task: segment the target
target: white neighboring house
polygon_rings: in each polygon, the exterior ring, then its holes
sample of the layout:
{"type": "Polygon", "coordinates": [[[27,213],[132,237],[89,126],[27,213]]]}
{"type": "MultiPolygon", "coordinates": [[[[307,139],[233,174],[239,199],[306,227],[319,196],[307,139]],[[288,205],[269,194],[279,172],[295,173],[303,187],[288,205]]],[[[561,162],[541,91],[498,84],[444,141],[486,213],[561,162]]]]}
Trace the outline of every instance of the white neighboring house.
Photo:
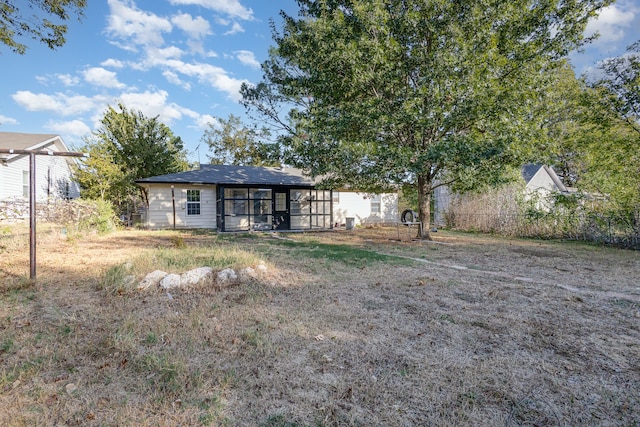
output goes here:
{"type": "Polygon", "coordinates": [[[360,225],[382,223],[394,223],[399,221],[398,210],[398,193],[369,194],[343,190],[339,191],[333,190],[333,208],[334,222],[338,224],[346,224],[346,218],[354,218],[354,225],[360,225]]]}
{"type": "MultiPolygon", "coordinates": [[[[53,199],[70,199],[79,197],[79,185],[72,179],[72,166],[77,160],[73,157],[38,155],[34,158],[36,162],[36,200],[41,202],[53,199]]],[[[0,200],[29,200],[29,155],[21,154],[0,154],[0,200]]],[[[0,148],[20,150],[41,150],[53,152],[69,151],[65,143],[59,135],[51,134],[39,134],[0,132],[0,148]]]]}
{"type": "Polygon", "coordinates": [[[208,228],[223,231],[310,230],[333,229],[336,224],[345,224],[346,217],[353,217],[355,224],[397,220],[397,194],[386,194],[371,198],[354,192],[337,192],[316,188],[316,182],[297,169],[264,167],[203,164],[196,170],[139,179],[135,182],[145,189],[148,195],[148,205],[144,213],[143,224],[150,228],[208,228]]]}
{"type": "MultiPolygon", "coordinates": [[[[521,168],[521,175],[525,184],[525,199],[536,198],[537,208],[543,210],[549,210],[551,202],[549,197],[553,192],[568,193],[572,192],[561,181],[555,172],[550,166],[538,164],[527,164],[521,168]]],[[[434,225],[438,226],[442,226],[446,224],[445,216],[455,198],[461,196],[452,192],[450,188],[446,186],[436,187],[433,195],[434,205],[433,213],[434,225]]]]}
{"type": "Polygon", "coordinates": [[[521,173],[526,184],[525,189],[525,198],[528,199],[536,198],[537,208],[543,210],[548,211],[551,207],[551,201],[549,197],[553,192],[568,193],[569,191],[565,185],[561,181],[555,172],[550,166],[537,164],[527,164],[522,168],[521,173]]]}

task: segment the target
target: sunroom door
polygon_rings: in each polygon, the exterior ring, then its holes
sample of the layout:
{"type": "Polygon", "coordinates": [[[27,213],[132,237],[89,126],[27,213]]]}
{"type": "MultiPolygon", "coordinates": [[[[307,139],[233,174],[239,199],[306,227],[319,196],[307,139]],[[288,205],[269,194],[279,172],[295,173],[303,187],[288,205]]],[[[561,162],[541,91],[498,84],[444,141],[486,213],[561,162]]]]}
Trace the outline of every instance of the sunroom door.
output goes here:
{"type": "Polygon", "coordinates": [[[289,195],[289,190],[278,190],[274,192],[274,207],[273,211],[274,225],[274,229],[279,230],[290,230],[289,195]]]}

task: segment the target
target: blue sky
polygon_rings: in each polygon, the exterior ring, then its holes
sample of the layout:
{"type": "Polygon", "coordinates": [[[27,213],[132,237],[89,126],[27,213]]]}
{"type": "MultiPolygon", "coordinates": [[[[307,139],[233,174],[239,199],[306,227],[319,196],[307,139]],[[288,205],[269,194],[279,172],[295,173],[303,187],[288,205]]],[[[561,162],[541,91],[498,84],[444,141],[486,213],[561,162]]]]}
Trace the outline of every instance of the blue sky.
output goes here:
{"type": "MultiPolygon", "coordinates": [[[[107,106],[122,102],[128,108],[142,111],[147,116],[157,116],[184,140],[190,160],[207,161],[205,146],[196,151],[207,125],[215,117],[244,116],[244,110],[238,102],[240,85],[244,82],[257,83],[261,77],[260,63],[265,60],[272,42],[269,22],[271,18],[280,26],[280,9],[295,15],[297,8],[293,0],[89,0],[84,19],[70,22],[65,45],[54,52],[29,40],[26,55],[16,55],[1,45],[2,77],[0,88],[0,132],[57,133],[72,147],[82,145],[82,138],[97,128],[107,106]]],[[[627,46],[640,38],[640,1],[621,0],[605,10],[598,18],[590,23],[587,32],[599,31],[601,38],[582,53],[569,56],[577,73],[589,72],[601,59],[622,54],[627,46]]]]}

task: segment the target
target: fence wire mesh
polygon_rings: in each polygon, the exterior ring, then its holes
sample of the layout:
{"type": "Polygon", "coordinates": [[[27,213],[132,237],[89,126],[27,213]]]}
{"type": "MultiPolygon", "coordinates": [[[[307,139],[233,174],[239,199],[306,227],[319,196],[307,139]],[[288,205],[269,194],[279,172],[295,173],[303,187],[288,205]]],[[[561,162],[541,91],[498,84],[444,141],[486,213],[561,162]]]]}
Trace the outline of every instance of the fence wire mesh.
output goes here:
{"type": "Polygon", "coordinates": [[[463,213],[457,212],[447,214],[445,226],[450,229],[481,232],[533,238],[578,240],[612,245],[628,248],[640,249],[640,214],[631,215],[627,214],[591,214],[582,213],[569,215],[565,214],[546,214],[537,212],[532,214],[515,214],[463,213]]]}

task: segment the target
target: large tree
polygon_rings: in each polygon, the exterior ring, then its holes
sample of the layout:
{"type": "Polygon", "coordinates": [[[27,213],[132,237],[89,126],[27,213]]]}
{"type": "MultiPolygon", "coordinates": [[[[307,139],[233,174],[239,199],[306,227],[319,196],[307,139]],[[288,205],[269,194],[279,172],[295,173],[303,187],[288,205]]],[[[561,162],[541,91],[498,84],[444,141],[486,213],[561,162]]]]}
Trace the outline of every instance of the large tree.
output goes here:
{"type": "Polygon", "coordinates": [[[593,189],[607,195],[618,209],[633,214],[638,225],[640,221],[640,40],[629,47],[624,55],[603,61],[599,67],[599,78],[590,82],[590,86],[597,96],[592,97],[589,106],[590,120],[604,136],[590,147],[591,182],[593,189]]]}
{"type": "Polygon", "coordinates": [[[67,30],[67,25],[61,22],[67,21],[73,16],[81,18],[87,3],[86,0],[23,0],[19,2],[3,0],[0,4],[0,42],[7,46],[15,53],[22,54],[26,53],[27,45],[18,41],[22,38],[28,37],[45,44],[52,50],[62,46],[66,42],[65,37],[67,30]],[[59,23],[53,22],[49,18],[57,19],[59,23]]]}
{"type": "Polygon", "coordinates": [[[90,154],[89,158],[81,161],[82,164],[76,175],[86,197],[98,197],[109,200],[123,211],[131,199],[139,195],[146,201],[146,192],[134,183],[136,179],[182,171],[186,170],[188,166],[182,140],[173,134],[169,127],[159,121],[158,117],[149,118],[139,111],[129,110],[120,103],[117,110],[110,106],[101,120],[101,127],[95,131],[82,150],[90,154]]]}
{"type": "Polygon", "coordinates": [[[578,189],[591,200],[593,208],[611,213],[628,215],[640,211],[640,130],[638,123],[639,103],[639,59],[632,49],[623,56],[604,61],[596,72],[598,79],[577,78],[568,63],[548,75],[549,80],[547,90],[539,100],[540,110],[538,115],[544,118],[542,122],[544,134],[533,146],[536,151],[536,157],[552,165],[565,184],[578,189]]]}
{"type": "Polygon", "coordinates": [[[226,164],[260,166],[277,166],[280,162],[280,156],[279,145],[269,141],[270,133],[268,129],[246,126],[239,117],[232,114],[226,119],[216,117],[214,122],[209,123],[201,141],[208,145],[210,154],[209,158],[212,164],[226,164]]]}
{"type": "Polygon", "coordinates": [[[409,181],[417,186],[420,218],[425,224],[430,216],[430,198],[435,186],[447,184],[469,189],[484,182],[499,180],[504,165],[521,161],[523,141],[533,140],[539,128],[533,111],[548,71],[555,67],[556,61],[586,41],[583,34],[587,20],[612,1],[517,0],[455,1],[447,0],[299,0],[299,19],[283,13],[284,25],[280,32],[274,31],[275,46],[263,66],[264,80],[256,86],[245,85],[242,90],[245,106],[279,125],[290,160],[315,176],[322,176],[327,186],[348,184],[363,190],[378,191],[387,184],[409,181]],[[290,112],[282,116],[283,107],[290,112]]]}

